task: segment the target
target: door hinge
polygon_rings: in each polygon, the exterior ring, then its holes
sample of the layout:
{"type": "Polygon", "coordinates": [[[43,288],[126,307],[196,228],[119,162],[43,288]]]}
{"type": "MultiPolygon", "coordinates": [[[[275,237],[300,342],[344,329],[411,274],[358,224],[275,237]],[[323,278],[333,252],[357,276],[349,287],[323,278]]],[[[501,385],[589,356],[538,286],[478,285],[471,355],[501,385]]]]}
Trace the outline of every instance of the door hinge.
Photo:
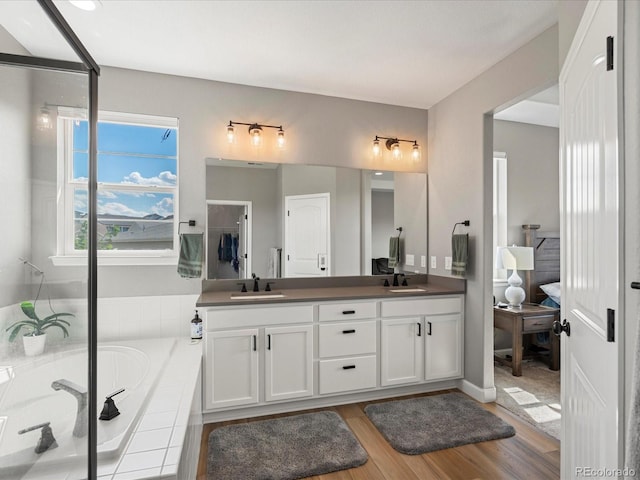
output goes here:
{"type": "Polygon", "coordinates": [[[287,216],[290,216],[290,212],[289,209],[287,212],[287,216]]]}
{"type": "Polygon", "coordinates": [[[287,256],[287,261],[291,260],[290,259],[290,257],[288,254],[287,256]]]}
{"type": "Polygon", "coordinates": [[[607,309],[607,342],[615,342],[615,310],[611,309],[607,309]]]}
{"type": "Polygon", "coordinates": [[[606,42],[606,71],[610,71],[614,69],[614,36],[608,36],[606,42]]]}
{"type": "Polygon", "coordinates": [[[248,254],[246,252],[244,255],[245,260],[246,259],[248,258],[248,254]]]}
{"type": "Polygon", "coordinates": [[[244,216],[245,220],[248,220],[248,216],[246,213],[244,216]]]}

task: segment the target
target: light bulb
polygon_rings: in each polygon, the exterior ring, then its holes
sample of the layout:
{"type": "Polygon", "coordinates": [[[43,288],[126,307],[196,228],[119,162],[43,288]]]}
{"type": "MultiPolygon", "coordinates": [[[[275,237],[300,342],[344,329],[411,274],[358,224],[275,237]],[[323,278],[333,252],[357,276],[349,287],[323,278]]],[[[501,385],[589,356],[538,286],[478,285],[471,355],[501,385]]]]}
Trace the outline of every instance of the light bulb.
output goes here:
{"type": "Polygon", "coordinates": [[[397,142],[392,145],[392,154],[393,158],[397,160],[401,158],[402,155],[401,154],[400,146],[398,142],[397,142]]]}
{"type": "Polygon", "coordinates": [[[262,131],[261,127],[255,125],[250,128],[251,141],[254,146],[260,146],[261,142],[261,131],[262,131]]]}
{"type": "Polygon", "coordinates": [[[38,126],[37,124],[39,130],[48,130],[53,128],[53,126],[48,108],[42,107],[40,111],[40,114],[38,118],[38,126]]]}
{"type": "Polygon", "coordinates": [[[227,137],[228,143],[233,143],[235,138],[235,134],[233,125],[229,124],[227,128],[227,137]]]}
{"type": "Polygon", "coordinates": [[[285,145],[285,140],[284,131],[280,128],[277,133],[277,143],[279,148],[283,148],[285,145]]]}
{"type": "Polygon", "coordinates": [[[421,157],[420,149],[418,144],[416,143],[418,142],[414,142],[414,144],[412,148],[412,157],[414,161],[419,161],[421,157]]]}
{"type": "Polygon", "coordinates": [[[97,3],[93,0],[69,0],[69,3],[80,9],[87,11],[94,11],[97,7],[97,3]]]}
{"type": "Polygon", "coordinates": [[[379,139],[376,137],[373,142],[373,153],[374,157],[379,157],[381,153],[380,144],[379,139]]]}

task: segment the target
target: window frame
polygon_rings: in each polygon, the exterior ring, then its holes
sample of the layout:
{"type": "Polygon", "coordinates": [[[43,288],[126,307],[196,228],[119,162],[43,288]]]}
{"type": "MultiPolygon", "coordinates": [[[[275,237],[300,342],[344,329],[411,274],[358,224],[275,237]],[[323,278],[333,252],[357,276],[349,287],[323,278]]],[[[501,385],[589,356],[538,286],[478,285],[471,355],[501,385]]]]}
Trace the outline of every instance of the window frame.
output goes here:
{"type": "MultiPolygon", "coordinates": [[[[179,183],[180,175],[179,118],[108,111],[99,111],[98,123],[105,122],[139,126],[162,127],[175,129],[177,133],[176,144],[176,173],[177,181],[175,186],[166,186],[114,184],[98,183],[98,192],[103,188],[125,192],[142,191],[173,194],[173,248],[158,250],[98,250],[98,265],[177,265],[179,249],[179,183]]],[[[74,191],[78,188],[87,188],[87,182],[73,181],[73,122],[77,120],[87,120],[86,110],[69,107],[58,107],[57,128],[57,251],[55,256],[50,257],[55,265],[82,265],[86,263],[87,252],[75,249],[74,191]]]]}

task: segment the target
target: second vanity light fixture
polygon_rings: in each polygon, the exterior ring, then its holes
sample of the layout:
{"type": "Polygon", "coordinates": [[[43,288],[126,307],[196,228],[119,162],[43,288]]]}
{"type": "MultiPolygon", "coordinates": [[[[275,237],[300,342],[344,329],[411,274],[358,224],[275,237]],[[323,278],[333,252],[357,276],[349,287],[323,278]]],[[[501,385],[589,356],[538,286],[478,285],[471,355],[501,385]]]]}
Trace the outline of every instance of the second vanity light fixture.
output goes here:
{"type": "Polygon", "coordinates": [[[373,142],[373,153],[374,157],[379,158],[382,154],[382,150],[380,144],[380,140],[385,140],[385,145],[387,149],[391,151],[393,159],[398,160],[402,158],[402,153],[400,147],[400,142],[407,142],[413,144],[411,154],[411,158],[416,161],[420,160],[421,156],[420,148],[416,140],[407,140],[394,137],[385,137],[376,135],[373,142]]]}
{"type": "Polygon", "coordinates": [[[250,135],[252,145],[259,146],[262,144],[262,138],[263,128],[268,128],[277,129],[277,146],[282,149],[285,145],[284,131],[281,125],[280,126],[268,125],[256,123],[249,123],[230,121],[227,127],[227,139],[229,143],[233,143],[235,140],[235,125],[241,125],[248,126],[248,130],[250,135]]]}

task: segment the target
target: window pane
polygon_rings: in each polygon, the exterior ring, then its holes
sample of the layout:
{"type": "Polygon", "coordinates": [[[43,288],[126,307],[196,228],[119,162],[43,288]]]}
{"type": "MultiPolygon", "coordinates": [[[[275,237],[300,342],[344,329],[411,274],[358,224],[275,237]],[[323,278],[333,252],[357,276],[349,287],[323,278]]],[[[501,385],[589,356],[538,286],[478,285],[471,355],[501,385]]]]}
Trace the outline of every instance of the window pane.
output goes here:
{"type": "Polygon", "coordinates": [[[72,179],[75,181],[87,181],[88,177],[88,153],[82,152],[73,152],[73,166],[72,179]]]}
{"type": "Polygon", "coordinates": [[[177,133],[176,129],[161,127],[156,127],[100,122],[98,126],[98,148],[99,152],[114,152],[176,157],[177,153],[177,133]]]}
{"type": "Polygon", "coordinates": [[[89,131],[88,126],[88,122],[85,120],[81,121],[77,120],[73,120],[73,151],[79,151],[88,152],[89,131]]]}
{"type": "MultiPolygon", "coordinates": [[[[98,189],[98,248],[102,250],[161,250],[173,248],[174,217],[173,212],[174,195],[165,193],[137,192],[126,192],[108,189],[98,189]]],[[[86,207],[87,191],[82,189],[76,189],[74,193],[74,204],[75,250],[86,250],[87,220],[86,207]]]]}
{"type": "Polygon", "coordinates": [[[118,155],[98,154],[98,182],[102,183],[123,184],[132,184],[144,186],[176,186],[177,160],[169,158],[141,156],[118,155]]]}

